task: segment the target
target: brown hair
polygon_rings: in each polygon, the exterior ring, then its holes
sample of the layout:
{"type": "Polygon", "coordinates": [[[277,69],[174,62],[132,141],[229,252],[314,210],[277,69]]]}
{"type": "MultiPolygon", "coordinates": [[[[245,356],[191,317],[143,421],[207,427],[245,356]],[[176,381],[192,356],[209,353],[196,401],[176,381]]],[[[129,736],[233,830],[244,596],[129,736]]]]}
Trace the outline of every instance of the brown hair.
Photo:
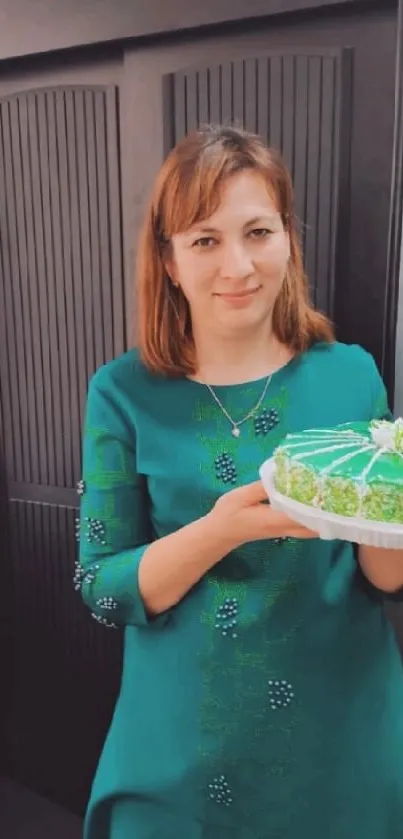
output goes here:
{"type": "Polygon", "coordinates": [[[290,258],[287,274],[273,310],[273,331],[277,338],[296,353],[305,351],[316,342],[330,342],[334,340],[333,329],[327,317],[314,309],[309,300],[308,284],[304,273],[301,249],[294,210],[294,199],[291,178],[280,156],[255,135],[234,128],[220,127],[207,127],[185,137],[170,153],[157,176],[149,207],[146,213],[139,241],[137,266],[138,314],[138,344],[143,361],[152,371],[169,376],[194,374],[196,361],[189,306],[181,290],[173,286],[164,267],[164,260],[171,237],[210,217],[219,206],[223,186],[231,175],[247,168],[261,173],[274,197],[284,225],[290,237],[290,258]]]}

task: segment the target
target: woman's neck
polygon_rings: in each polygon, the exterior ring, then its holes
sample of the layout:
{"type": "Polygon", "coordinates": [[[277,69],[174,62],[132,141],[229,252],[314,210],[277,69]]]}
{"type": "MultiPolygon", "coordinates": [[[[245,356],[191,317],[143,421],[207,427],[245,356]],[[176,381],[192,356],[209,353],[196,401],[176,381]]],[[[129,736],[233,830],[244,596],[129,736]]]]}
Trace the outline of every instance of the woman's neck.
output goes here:
{"type": "Polygon", "coordinates": [[[213,385],[237,384],[258,379],[270,374],[285,365],[293,356],[293,352],[278,341],[273,335],[266,336],[257,336],[246,341],[237,341],[210,339],[196,342],[196,350],[198,363],[195,375],[190,378],[213,385]]]}

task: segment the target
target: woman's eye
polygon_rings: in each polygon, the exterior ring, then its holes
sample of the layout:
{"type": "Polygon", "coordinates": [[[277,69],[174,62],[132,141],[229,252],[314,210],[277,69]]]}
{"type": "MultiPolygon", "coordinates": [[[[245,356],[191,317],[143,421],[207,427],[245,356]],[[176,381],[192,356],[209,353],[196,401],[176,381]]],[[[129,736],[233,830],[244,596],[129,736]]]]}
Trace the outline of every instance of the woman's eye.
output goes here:
{"type": "Polygon", "coordinates": [[[271,231],[265,228],[257,228],[250,231],[249,234],[252,238],[257,239],[264,239],[271,235],[271,231]]]}
{"type": "Polygon", "coordinates": [[[215,239],[211,237],[202,237],[198,239],[193,243],[193,247],[197,248],[204,249],[211,247],[215,243],[215,239]]]}

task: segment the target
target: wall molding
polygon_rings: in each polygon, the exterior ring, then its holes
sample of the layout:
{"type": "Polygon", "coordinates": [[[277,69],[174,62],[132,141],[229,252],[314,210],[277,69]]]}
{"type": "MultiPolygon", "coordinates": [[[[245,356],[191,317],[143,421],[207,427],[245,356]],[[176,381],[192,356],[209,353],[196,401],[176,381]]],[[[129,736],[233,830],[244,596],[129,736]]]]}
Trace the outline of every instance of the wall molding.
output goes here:
{"type": "Polygon", "coordinates": [[[205,0],[200,4],[186,0],[162,0],[151,2],[144,0],[88,0],[71,0],[67,3],[57,0],[2,0],[0,8],[0,60],[10,59],[85,46],[172,33],[205,27],[290,13],[351,6],[384,7],[385,0],[329,0],[205,0]]]}

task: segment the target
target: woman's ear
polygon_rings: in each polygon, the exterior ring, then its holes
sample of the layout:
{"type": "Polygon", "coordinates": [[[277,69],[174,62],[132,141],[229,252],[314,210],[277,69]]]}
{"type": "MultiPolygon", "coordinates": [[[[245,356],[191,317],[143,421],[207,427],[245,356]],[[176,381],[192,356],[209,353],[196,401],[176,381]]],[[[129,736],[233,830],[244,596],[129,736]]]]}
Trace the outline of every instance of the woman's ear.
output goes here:
{"type": "Polygon", "coordinates": [[[175,264],[171,250],[171,244],[168,244],[165,253],[163,257],[163,263],[166,274],[169,281],[174,287],[180,286],[176,279],[176,268],[175,264]]]}
{"type": "Polygon", "coordinates": [[[286,245],[287,249],[286,253],[287,259],[287,264],[289,263],[291,256],[291,243],[290,234],[288,230],[285,231],[286,241],[286,245]]]}
{"type": "Polygon", "coordinates": [[[175,276],[176,272],[175,271],[175,267],[171,261],[165,261],[164,259],[164,266],[167,276],[168,280],[175,288],[179,288],[179,283],[177,281],[175,276]]]}

